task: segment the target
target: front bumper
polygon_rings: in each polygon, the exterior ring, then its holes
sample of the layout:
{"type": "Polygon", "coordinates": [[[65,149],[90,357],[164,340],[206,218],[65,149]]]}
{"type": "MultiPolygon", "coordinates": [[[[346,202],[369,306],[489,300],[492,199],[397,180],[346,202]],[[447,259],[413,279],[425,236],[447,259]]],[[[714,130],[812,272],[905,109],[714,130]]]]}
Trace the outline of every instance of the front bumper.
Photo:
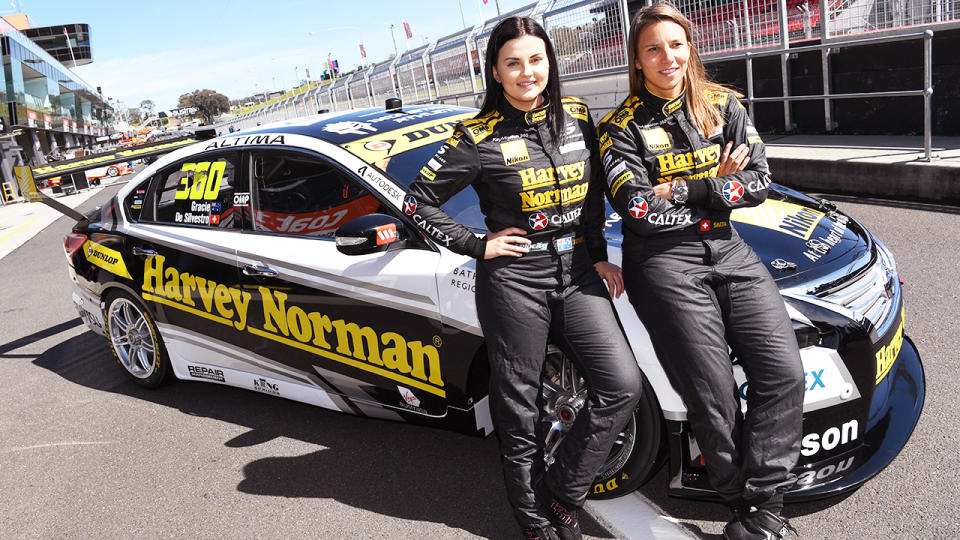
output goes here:
{"type": "Polygon", "coordinates": [[[882,405],[871,414],[863,440],[863,444],[847,453],[795,470],[799,478],[798,487],[785,495],[787,502],[798,502],[836,495],[856,488],[879,473],[892,462],[908,441],[921,415],[925,397],[925,381],[923,368],[918,351],[910,338],[906,337],[897,359],[886,378],[890,386],[882,405]],[[817,483],[809,488],[803,488],[804,483],[817,483]],[[829,476],[837,476],[836,480],[830,481],[829,476]]]}

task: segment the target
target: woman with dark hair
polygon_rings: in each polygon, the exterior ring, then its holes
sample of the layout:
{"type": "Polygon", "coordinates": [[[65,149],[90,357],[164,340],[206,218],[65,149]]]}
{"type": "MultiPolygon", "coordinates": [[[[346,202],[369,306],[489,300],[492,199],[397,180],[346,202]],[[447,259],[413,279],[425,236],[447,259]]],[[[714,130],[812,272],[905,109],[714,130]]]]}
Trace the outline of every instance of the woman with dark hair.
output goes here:
{"type": "Polygon", "coordinates": [[[583,504],[588,489],[639,400],[641,374],[612,309],[610,296],[622,293],[622,272],[608,261],[604,236],[604,186],[595,152],[595,132],[586,106],[579,98],[561,98],[557,60],[544,29],[532,19],[512,17],[500,22],[490,36],[486,56],[485,77],[487,90],[481,112],[472,120],[462,122],[409,188],[404,207],[431,238],[455,252],[477,258],[476,304],[491,367],[490,407],[500,440],[504,478],[509,501],[527,538],[580,538],[577,510],[583,504]],[[538,434],[540,380],[548,341],[558,346],[574,364],[590,390],[587,399],[547,469],[542,438],[538,434]],[[489,233],[482,239],[444,213],[439,206],[469,185],[477,191],[489,233]]]}
{"type": "Polygon", "coordinates": [[[646,327],[669,380],[685,402],[689,422],[712,485],[731,506],[734,516],[724,529],[725,539],[780,538],[797,532],[780,514],[784,494],[797,480],[791,471],[798,461],[801,434],[804,374],[792,325],[773,279],[757,256],[730,225],[730,209],[758,205],[766,199],[770,178],[763,144],[735,93],[708,80],[691,38],[690,22],[673,6],[663,4],[641,8],[632,22],[629,38],[630,96],[599,124],[599,140],[611,203],[623,218],[625,288],[637,314],[646,327]],[[750,382],[743,415],[731,363],[731,350],[742,366],[750,382]]]}

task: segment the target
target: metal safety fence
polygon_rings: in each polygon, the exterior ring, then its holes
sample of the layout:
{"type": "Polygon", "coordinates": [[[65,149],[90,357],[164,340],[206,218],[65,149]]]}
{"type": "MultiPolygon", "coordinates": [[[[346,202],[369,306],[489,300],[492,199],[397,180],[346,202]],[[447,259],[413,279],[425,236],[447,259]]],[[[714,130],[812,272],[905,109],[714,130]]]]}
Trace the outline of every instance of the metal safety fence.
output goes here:
{"type": "MultiPolygon", "coordinates": [[[[539,21],[549,34],[557,53],[560,73],[566,80],[587,78],[627,69],[627,38],[630,16],[639,8],[654,2],[648,0],[540,0],[448,35],[434,42],[358,69],[276,105],[262,107],[221,125],[236,124],[248,127],[254,123],[301,116],[317,110],[344,111],[355,108],[381,105],[387,97],[400,96],[407,103],[443,102],[476,105],[484,89],[484,58],[491,31],[501,20],[513,16],[529,16],[539,21]]],[[[705,61],[719,60],[738,54],[791,50],[806,44],[802,42],[815,39],[827,44],[851,39],[856,34],[902,35],[917,31],[917,27],[949,23],[960,24],[960,0],[675,0],[675,5],[693,22],[695,43],[705,61]]]]}
{"type": "Polygon", "coordinates": [[[623,67],[627,64],[626,49],[626,21],[627,17],[624,4],[617,0],[566,3],[544,14],[544,24],[554,46],[561,75],[569,75],[623,67]]]}

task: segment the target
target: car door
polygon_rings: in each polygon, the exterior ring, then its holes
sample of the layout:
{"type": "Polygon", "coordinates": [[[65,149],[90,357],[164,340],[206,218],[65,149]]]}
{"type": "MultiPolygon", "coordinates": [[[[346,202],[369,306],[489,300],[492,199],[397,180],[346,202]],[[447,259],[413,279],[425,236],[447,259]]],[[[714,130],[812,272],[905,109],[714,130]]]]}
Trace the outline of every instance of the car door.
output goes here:
{"type": "Polygon", "coordinates": [[[399,241],[384,252],[350,256],[337,251],[335,230],[357,218],[375,213],[398,217],[396,210],[351,173],[316,152],[271,148],[250,152],[252,230],[238,255],[245,290],[252,294],[248,331],[260,337],[253,350],[279,372],[298,377],[285,385],[274,381],[276,393],[303,391],[302,385],[313,386],[328,393],[340,409],[356,413],[396,419],[401,412],[434,415],[444,414],[448,388],[444,376],[442,325],[439,316],[435,273],[440,253],[421,238],[399,241]]]}
{"type": "MultiPolygon", "coordinates": [[[[156,314],[156,322],[178,377],[211,379],[210,374],[197,366],[229,366],[237,354],[232,344],[246,316],[247,304],[237,268],[236,252],[243,239],[244,207],[234,206],[234,200],[248,191],[240,151],[216,151],[197,154],[181,159],[162,169],[154,176],[146,193],[136,193],[136,202],[142,206],[136,225],[129,228],[131,250],[136,268],[134,274],[142,281],[140,295],[156,314]]],[[[213,380],[217,382],[225,382],[221,371],[213,380]]]]}

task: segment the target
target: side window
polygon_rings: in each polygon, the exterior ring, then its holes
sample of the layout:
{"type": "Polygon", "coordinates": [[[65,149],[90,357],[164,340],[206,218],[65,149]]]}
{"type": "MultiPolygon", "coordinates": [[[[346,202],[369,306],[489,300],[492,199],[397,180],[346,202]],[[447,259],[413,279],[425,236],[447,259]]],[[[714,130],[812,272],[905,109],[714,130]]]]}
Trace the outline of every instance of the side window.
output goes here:
{"type": "Polygon", "coordinates": [[[203,226],[218,228],[240,228],[241,220],[234,207],[235,186],[238,181],[239,167],[239,153],[234,152],[228,154],[194,157],[187,161],[181,162],[161,172],[155,197],[156,203],[155,221],[164,223],[203,226]]]}
{"type": "Polygon", "coordinates": [[[254,215],[254,229],[260,231],[318,237],[332,237],[337,228],[358,217],[377,212],[389,212],[374,196],[349,175],[318,157],[291,151],[254,152],[252,156],[253,179],[257,205],[254,215]]]}

